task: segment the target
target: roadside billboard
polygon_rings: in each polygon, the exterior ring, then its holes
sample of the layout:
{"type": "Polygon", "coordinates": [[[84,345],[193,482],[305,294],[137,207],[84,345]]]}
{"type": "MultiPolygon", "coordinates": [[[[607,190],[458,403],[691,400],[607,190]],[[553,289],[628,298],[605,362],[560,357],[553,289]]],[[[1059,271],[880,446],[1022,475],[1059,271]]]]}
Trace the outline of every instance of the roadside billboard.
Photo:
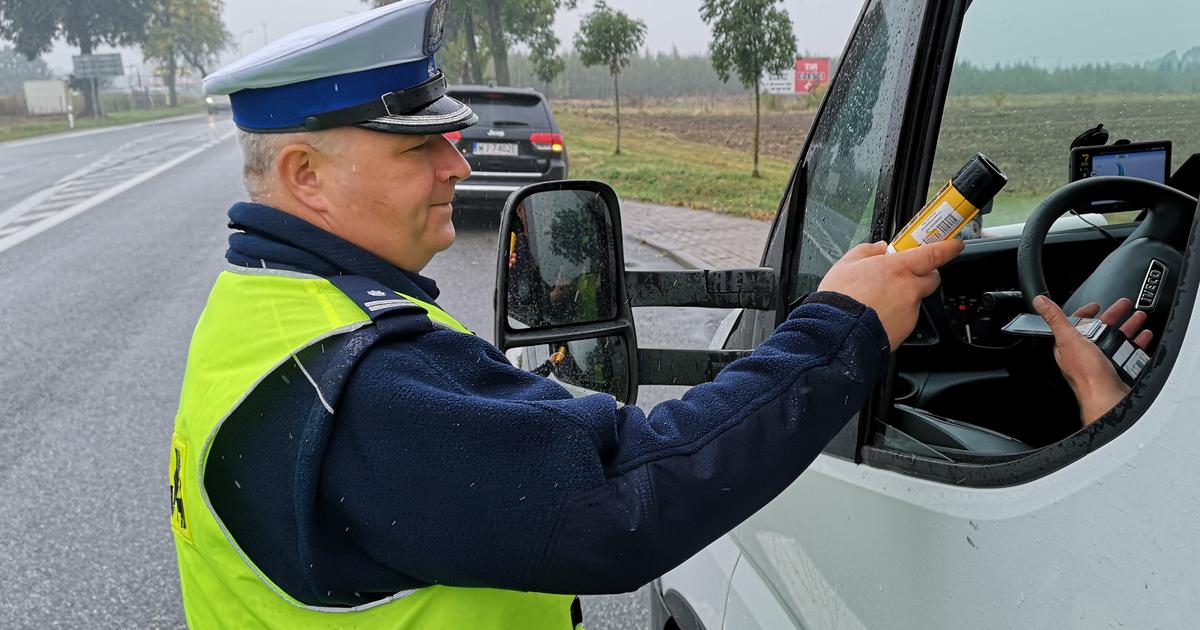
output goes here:
{"type": "Polygon", "coordinates": [[[779,73],[765,74],[761,80],[761,87],[763,91],[771,94],[794,95],[814,94],[821,86],[829,83],[831,62],[830,58],[797,58],[794,67],[779,73]]]}
{"type": "Polygon", "coordinates": [[[58,80],[32,80],[24,82],[24,96],[29,115],[58,115],[67,114],[70,96],[65,82],[58,80]]]}
{"type": "Polygon", "coordinates": [[[813,94],[819,86],[829,83],[830,78],[830,58],[797,58],[795,67],[794,94],[813,94]]]}
{"type": "Polygon", "coordinates": [[[772,94],[794,94],[795,78],[795,73],[792,68],[783,72],[770,74],[766,74],[762,79],[761,84],[763,91],[772,94]]]}

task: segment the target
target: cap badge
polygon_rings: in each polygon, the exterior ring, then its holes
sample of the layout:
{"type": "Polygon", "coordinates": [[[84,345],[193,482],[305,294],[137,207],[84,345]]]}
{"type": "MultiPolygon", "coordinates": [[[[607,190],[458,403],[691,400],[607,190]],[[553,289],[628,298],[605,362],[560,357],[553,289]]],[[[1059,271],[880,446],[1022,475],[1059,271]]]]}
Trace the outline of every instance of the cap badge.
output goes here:
{"type": "Polygon", "coordinates": [[[441,46],[443,42],[443,35],[446,7],[446,0],[436,0],[430,8],[427,18],[426,29],[425,54],[429,56],[433,55],[441,46]]]}

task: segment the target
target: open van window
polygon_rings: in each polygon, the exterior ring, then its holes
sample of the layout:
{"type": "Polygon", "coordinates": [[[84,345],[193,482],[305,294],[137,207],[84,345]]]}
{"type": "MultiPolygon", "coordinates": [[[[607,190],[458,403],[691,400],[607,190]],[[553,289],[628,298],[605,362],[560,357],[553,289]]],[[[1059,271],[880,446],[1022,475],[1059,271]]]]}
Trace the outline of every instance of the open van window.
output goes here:
{"type": "MultiPolygon", "coordinates": [[[[1009,185],[997,196],[990,214],[983,216],[982,237],[1019,235],[1019,227],[1044,198],[1069,181],[1073,139],[1102,124],[1104,134],[1080,140],[1086,144],[1166,141],[1174,145],[1169,173],[1178,168],[1189,156],[1200,151],[1200,127],[1195,124],[1200,101],[1194,88],[1200,73],[1200,46],[1195,37],[1194,19],[1181,19],[1181,3],[1171,0],[1146,0],[1132,13],[1120,0],[1095,0],[1083,12],[1071,3],[1049,6],[1042,0],[975,0],[967,10],[954,59],[929,188],[931,197],[966,159],[980,151],[997,161],[1010,177],[1009,185]]],[[[1062,227],[1120,224],[1137,219],[1140,209],[1096,208],[1079,209],[1086,219],[1064,218],[1062,227]]],[[[1128,176],[1154,177],[1132,170],[1128,176]]]]}
{"type": "MultiPolygon", "coordinates": [[[[1200,75],[1200,47],[1177,25],[1179,5],[1169,0],[1155,0],[1122,25],[1122,37],[1103,37],[1116,1],[1100,0],[1086,15],[1048,6],[1036,0],[977,0],[970,5],[941,80],[947,88],[927,189],[932,196],[967,158],[981,151],[1002,165],[1011,180],[990,211],[962,257],[942,270],[942,288],[925,303],[915,335],[896,354],[894,375],[861,444],[860,460],[868,464],[956,484],[987,487],[1020,484],[1051,473],[1112,440],[1140,417],[1168,377],[1192,311],[1198,269],[1180,261],[1173,271],[1179,287],[1158,309],[1157,345],[1149,374],[1136,384],[1132,395],[1095,425],[1080,431],[1079,412],[1052,359],[1050,343],[1018,339],[1000,330],[1012,317],[1026,310],[1018,266],[1022,227],[1040,205],[1071,180],[1072,141],[1103,122],[1111,143],[1121,140],[1176,147],[1170,170],[1200,150],[1200,129],[1193,123],[1200,100],[1187,86],[1200,75]]],[[[1040,249],[1051,296],[1061,303],[1093,283],[1090,276],[1126,242],[1146,236],[1139,228],[1142,204],[1105,215],[1103,202],[1076,209],[1056,223],[1040,249]]],[[[1195,229],[1193,200],[1177,216],[1178,249],[1195,229]]],[[[1092,135],[1082,146],[1103,144],[1103,135],[1092,135]]],[[[1087,175],[1138,175],[1134,173],[1096,172],[1087,175]]],[[[1124,297],[1138,299],[1136,288],[1124,297]]]]}

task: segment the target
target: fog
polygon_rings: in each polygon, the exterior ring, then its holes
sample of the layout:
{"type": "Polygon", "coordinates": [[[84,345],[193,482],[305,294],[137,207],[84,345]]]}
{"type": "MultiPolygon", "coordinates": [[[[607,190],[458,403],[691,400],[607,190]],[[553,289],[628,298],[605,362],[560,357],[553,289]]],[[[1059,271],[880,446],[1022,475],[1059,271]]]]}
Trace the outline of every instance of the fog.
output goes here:
{"type": "MultiPolygon", "coordinates": [[[[358,0],[289,0],[286,11],[280,11],[280,3],[269,0],[226,0],[224,15],[227,28],[234,36],[234,49],[227,52],[225,62],[238,57],[238,46],[247,53],[262,46],[264,42],[307,26],[369,9],[369,5],[358,0]]],[[[668,52],[675,48],[682,53],[700,53],[706,50],[710,37],[709,27],[698,17],[700,0],[609,0],[608,5],[645,21],[647,25],[646,47],[650,50],[668,52]]],[[[852,0],[785,0],[783,4],[794,22],[800,50],[829,55],[839,54],[861,7],[852,0]]],[[[560,12],[554,28],[564,48],[569,46],[582,18],[592,7],[592,0],[581,0],[576,10],[560,12]]],[[[42,56],[55,71],[68,72],[71,67],[71,56],[79,51],[60,42],[52,52],[42,56]]],[[[140,63],[142,55],[135,49],[122,49],[125,65],[140,63]]],[[[111,52],[118,50],[101,47],[97,52],[111,52]]]]}

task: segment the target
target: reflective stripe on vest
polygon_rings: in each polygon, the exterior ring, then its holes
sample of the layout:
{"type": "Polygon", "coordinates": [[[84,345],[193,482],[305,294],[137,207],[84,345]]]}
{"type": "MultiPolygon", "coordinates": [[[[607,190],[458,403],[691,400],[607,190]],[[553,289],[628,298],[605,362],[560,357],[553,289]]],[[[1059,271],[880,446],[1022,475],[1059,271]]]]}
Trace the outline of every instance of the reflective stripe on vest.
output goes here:
{"type": "MultiPolygon", "coordinates": [[[[220,274],[192,337],[172,443],[169,468],[172,504],[172,521],[187,621],[192,628],[419,628],[427,630],[470,628],[478,630],[516,628],[569,630],[571,626],[571,596],[437,585],[411,590],[357,608],[324,608],[305,605],[275,586],[236,545],[211,506],[203,482],[205,465],[213,440],[222,424],[263,379],[303,349],[321,341],[372,324],[366,313],[327,279],[290,272],[240,269],[220,274]]],[[[468,334],[467,329],[434,305],[396,293],[423,308],[434,323],[468,334]]]]}

